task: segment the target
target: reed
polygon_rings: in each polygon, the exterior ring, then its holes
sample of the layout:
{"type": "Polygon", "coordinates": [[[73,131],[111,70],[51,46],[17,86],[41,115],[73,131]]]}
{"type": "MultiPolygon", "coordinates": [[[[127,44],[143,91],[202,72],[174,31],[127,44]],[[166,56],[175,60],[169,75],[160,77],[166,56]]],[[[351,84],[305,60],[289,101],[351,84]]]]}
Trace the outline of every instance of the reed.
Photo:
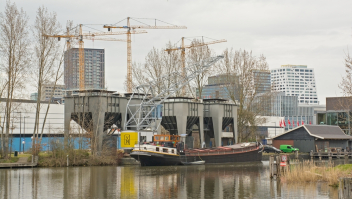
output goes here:
{"type": "Polygon", "coordinates": [[[346,176],[349,171],[341,169],[338,167],[334,167],[334,164],[329,162],[325,163],[326,164],[317,165],[312,161],[307,160],[302,162],[295,162],[291,164],[290,169],[286,170],[282,175],[283,181],[291,184],[298,183],[321,182],[327,182],[331,186],[338,186],[338,179],[343,176],[346,176]]]}

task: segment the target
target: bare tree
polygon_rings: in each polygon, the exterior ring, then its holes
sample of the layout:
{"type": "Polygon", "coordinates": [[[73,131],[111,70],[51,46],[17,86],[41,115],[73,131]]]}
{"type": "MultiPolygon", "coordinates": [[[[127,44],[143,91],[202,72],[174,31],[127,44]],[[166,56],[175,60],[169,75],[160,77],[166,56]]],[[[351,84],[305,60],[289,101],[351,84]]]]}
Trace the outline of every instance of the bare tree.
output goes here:
{"type": "Polygon", "coordinates": [[[217,69],[223,79],[220,81],[226,82],[223,89],[226,91],[229,97],[238,107],[238,116],[237,123],[239,134],[239,142],[247,139],[254,135],[257,129],[257,126],[265,121],[261,116],[266,107],[260,106],[261,100],[258,100],[258,97],[270,97],[272,95],[269,88],[267,92],[263,92],[260,89],[264,80],[261,72],[268,72],[268,65],[264,56],[255,57],[252,53],[244,50],[233,51],[233,50],[226,49],[224,52],[224,59],[220,61],[217,69]]]}
{"type": "Polygon", "coordinates": [[[3,150],[3,157],[8,158],[9,144],[10,122],[12,111],[12,102],[17,92],[23,88],[23,82],[27,79],[26,74],[29,63],[29,35],[27,30],[28,18],[26,14],[22,9],[18,10],[14,2],[12,5],[9,1],[6,4],[4,13],[1,13],[0,20],[0,54],[1,58],[0,69],[6,75],[5,79],[6,85],[6,90],[4,94],[6,98],[5,117],[5,133],[1,131],[3,139],[1,139],[3,150]]]}
{"type": "MultiPolygon", "coordinates": [[[[162,76],[169,75],[177,71],[181,71],[180,57],[179,53],[173,51],[168,53],[163,49],[159,50],[154,47],[147,55],[145,59],[145,64],[138,63],[134,63],[132,68],[133,80],[134,80],[133,85],[134,87],[138,85],[145,84],[151,81],[155,81],[156,83],[153,89],[155,93],[153,94],[158,94],[166,87],[170,86],[173,83],[172,78],[178,78],[175,76],[170,78],[167,82],[157,81],[156,80],[162,76]]],[[[171,43],[169,42],[166,46],[166,48],[171,48],[171,43]]],[[[176,96],[181,95],[179,91],[176,96]]]]}
{"type": "Polygon", "coordinates": [[[50,104],[51,99],[56,89],[57,82],[58,82],[62,75],[61,66],[63,62],[63,53],[60,47],[60,43],[54,38],[44,36],[47,35],[57,35],[61,30],[61,26],[57,20],[55,12],[51,13],[43,6],[38,8],[36,18],[32,31],[34,39],[34,65],[37,70],[35,70],[36,74],[35,73],[37,87],[37,91],[38,95],[36,109],[35,123],[33,131],[33,137],[32,141],[33,155],[39,152],[36,146],[39,146],[40,144],[50,104]],[[53,86],[52,92],[49,100],[41,130],[41,135],[40,140],[38,140],[39,134],[39,117],[41,106],[41,100],[43,100],[42,93],[43,95],[43,88],[44,84],[49,84],[53,86]]]}
{"type": "MultiPolygon", "coordinates": [[[[191,48],[187,50],[187,68],[190,70],[194,71],[198,70],[203,67],[203,63],[204,61],[212,56],[212,53],[208,46],[201,46],[197,47],[191,47],[191,48]]],[[[210,69],[203,72],[197,76],[194,80],[189,83],[188,88],[187,94],[189,97],[196,98],[202,98],[202,93],[204,85],[206,85],[208,80],[209,75],[210,75],[212,70],[210,69]]],[[[191,42],[191,46],[197,46],[203,43],[202,41],[195,39],[191,42]]]]}

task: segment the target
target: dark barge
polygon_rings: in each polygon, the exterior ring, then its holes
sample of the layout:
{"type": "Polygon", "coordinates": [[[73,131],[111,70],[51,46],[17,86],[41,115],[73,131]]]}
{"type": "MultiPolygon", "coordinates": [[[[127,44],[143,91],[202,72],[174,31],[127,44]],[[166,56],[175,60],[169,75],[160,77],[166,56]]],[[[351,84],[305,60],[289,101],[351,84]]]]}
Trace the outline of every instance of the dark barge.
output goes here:
{"type": "Polygon", "coordinates": [[[262,160],[262,152],[263,146],[258,143],[243,143],[227,146],[214,148],[192,149],[184,149],[184,150],[177,148],[159,146],[148,144],[136,145],[130,156],[141,162],[141,166],[159,166],[182,165],[188,162],[205,161],[205,164],[233,163],[236,162],[254,162],[262,160]]]}

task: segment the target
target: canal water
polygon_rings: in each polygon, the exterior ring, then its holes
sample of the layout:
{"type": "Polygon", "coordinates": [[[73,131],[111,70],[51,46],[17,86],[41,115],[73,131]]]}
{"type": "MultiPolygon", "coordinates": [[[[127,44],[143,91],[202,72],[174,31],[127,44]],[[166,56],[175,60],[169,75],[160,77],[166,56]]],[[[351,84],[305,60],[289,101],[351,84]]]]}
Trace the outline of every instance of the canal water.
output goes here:
{"type": "Polygon", "coordinates": [[[258,198],[262,199],[267,198],[338,198],[338,190],[329,186],[325,183],[319,183],[299,185],[290,185],[274,180],[269,180],[269,166],[267,160],[259,163],[243,163],[219,165],[179,166],[157,167],[121,166],[80,167],[54,168],[0,169],[0,198],[93,198],[126,198],[131,199],[135,198],[148,199],[181,198],[179,199],[192,198],[258,198]]]}

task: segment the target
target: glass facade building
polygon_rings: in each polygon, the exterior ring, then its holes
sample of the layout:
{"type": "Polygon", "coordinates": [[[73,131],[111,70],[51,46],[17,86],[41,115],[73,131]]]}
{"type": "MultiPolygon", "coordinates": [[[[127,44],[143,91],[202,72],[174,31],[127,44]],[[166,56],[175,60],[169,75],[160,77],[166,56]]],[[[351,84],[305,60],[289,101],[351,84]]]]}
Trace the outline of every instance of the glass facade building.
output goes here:
{"type": "MultiPolygon", "coordinates": [[[[201,99],[231,99],[230,93],[232,93],[233,94],[234,94],[236,100],[238,100],[238,93],[236,93],[236,89],[235,88],[237,84],[238,86],[238,77],[225,74],[221,74],[223,75],[220,75],[208,77],[208,85],[205,85],[202,89],[201,99]],[[230,89],[233,88],[231,92],[227,89],[230,89]]],[[[199,96],[199,91],[200,90],[196,89],[197,96],[199,96]]]]}
{"type": "MultiPolygon", "coordinates": [[[[84,69],[85,85],[85,89],[105,89],[105,49],[94,49],[84,48],[84,69]]],[[[65,52],[64,59],[64,81],[66,90],[75,90],[79,89],[79,52],[78,48],[72,48],[65,52]]]]}
{"type": "MultiPolygon", "coordinates": [[[[298,104],[297,96],[287,96],[282,92],[278,92],[280,93],[275,93],[271,96],[271,100],[264,99],[260,97],[261,103],[264,107],[270,107],[270,111],[266,111],[264,116],[269,116],[284,117],[286,126],[284,130],[289,130],[301,125],[306,124],[314,124],[313,118],[314,114],[314,108],[310,106],[302,105],[298,104]]],[[[276,125],[279,126],[279,124],[276,125]]]]}
{"type": "Polygon", "coordinates": [[[270,71],[260,70],[254,70],[252,71],[253,75],[253,81],[254,87],[256,91],[257,94],[271,92],[271,75],[270,71]]]}
{"type": "Polygon", "coordinates": [[[272,90],[285,93],[286,96],[297,96],[299,104],[320,104],[317,95],[317,91],[315,81],[314,69],[309,68],[305,65],[282,65],[281,68],[271,70],[271,76],[272,90]]]}

